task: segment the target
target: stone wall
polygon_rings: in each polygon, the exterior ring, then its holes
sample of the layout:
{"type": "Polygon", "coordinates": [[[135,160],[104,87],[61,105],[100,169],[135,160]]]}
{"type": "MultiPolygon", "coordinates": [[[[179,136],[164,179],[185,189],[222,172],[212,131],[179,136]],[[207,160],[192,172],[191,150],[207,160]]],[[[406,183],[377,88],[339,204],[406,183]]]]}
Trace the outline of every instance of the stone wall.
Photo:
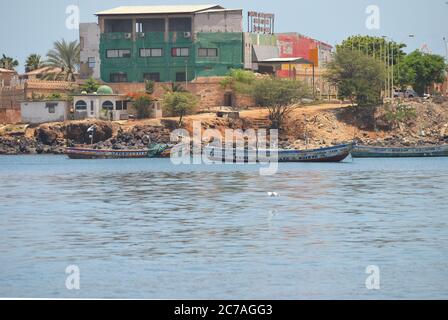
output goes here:
{"type": "MultiPolygon", "coordinates": [[[[230,91],[222,87],[220,83],[223,77],[200,77],[187,84],[187,90],[200,97],[199,108],[202,112],[208,110],[225,105],[225,94],[232,94],[233,98],[232,101],[234,106],[240,108],[245,108],[254,106],[255,104],[252,98],[239,94],[234,94],[230,91]]],[[[110,83],[108,84],[114,91],[114,93],[124,94],[140,92],[145,92],[145,83],[110,83]]],[[[172,87],[172,83],[166,82],[168,83],[156,83],[155,88],[154,97],[159,99],[163,97],[166,88],[172,87]]],[[[185,87],[185,83],[178,83],[184,87],[185,87]]]]}
{"type": "Polygon", "coordinates": [[[9,123],[17,123],[21,122],[21,116],[20,109],[12,109],[0,108],[0,123],[6,124],[9,123]]]}
{"type": "Polygon", "coordinates": [[[21,121],[20,108],[20,101],[24,99],[24,89],[20,85],[16,87],[0,87],[0,123],[16,123],[21,121]]]}
{"type": "Polygon", "coordinates": [[[246,108],[254,106],[255,104],[252,98],[248,96],[243,95],[234,93],[230,90],[223,88],[220,83],[224,77],[203,77],[199,78],[188,84],[188,90],[197,95],[200,99],[200,104],[199,108],[202,110],[207,110],[218,107],[225,106],[226,104],[225,98],[226,94],[230,94],[232,97],[232,106],[239,108],[246,108]]]}
{"type": "MultiPolygon", "coordinates": [[[[107,85],[111,87],[113,89],[114,93],[121,94],[136,93],[140,93],[145,92],[146,88],[145,87],[145,83],[108,83],[107,85]]],[[[155,83],[154,91],[154,95],[156,98],[160,98],[164,93],[165,92],[164,88],[165,86],[170,87],[172,83],[155,83]]]]}

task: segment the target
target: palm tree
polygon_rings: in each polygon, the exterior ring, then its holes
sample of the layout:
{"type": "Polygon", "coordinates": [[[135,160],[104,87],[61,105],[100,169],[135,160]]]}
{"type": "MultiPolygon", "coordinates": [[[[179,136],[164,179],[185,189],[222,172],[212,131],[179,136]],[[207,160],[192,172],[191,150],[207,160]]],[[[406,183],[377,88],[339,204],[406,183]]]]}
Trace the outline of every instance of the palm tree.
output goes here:
{"type": "Polygon", "coordinates": [[[1,59],[0,57],[0,67],[3,68],[7,69],[12,70],[19,65],[19,63],[16,59],[9,57],[8,57],[4,54],[3,54],[1,59]]]}
{"type": "Polygon", "coordinates": [[[67,42],[63,39],[59,41],[54,42],[54,48],[47,53],[47,60],[45,66],[56,68],[60,68],[62,71],[55,77],[59,80],[70,81],[75,81],[75,74],[79,66],[80,60],[80,46],[78,41],[67,42]]]}
{"type": "Polygon", "coordinates": [[[25,71],[28,72],[41,68],[43,65],[42,60],[40,55],[36,54],[32,54],[30,55],[29,55],[26,61],[25,67],[25,71]]]}

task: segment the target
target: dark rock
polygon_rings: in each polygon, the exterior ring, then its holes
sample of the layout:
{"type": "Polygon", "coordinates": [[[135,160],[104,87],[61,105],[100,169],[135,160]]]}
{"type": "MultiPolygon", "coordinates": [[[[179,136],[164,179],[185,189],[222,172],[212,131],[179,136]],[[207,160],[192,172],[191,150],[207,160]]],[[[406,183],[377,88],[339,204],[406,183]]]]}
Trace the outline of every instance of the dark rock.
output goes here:
{"type": "Polygon", "coordinates": [[[46,145],[52,145],[56,140],[58,136],[57,135],[55,131],[48,128],[42,127],[37,129],[36,129],[35,133],[36,139],[46,145]]]}

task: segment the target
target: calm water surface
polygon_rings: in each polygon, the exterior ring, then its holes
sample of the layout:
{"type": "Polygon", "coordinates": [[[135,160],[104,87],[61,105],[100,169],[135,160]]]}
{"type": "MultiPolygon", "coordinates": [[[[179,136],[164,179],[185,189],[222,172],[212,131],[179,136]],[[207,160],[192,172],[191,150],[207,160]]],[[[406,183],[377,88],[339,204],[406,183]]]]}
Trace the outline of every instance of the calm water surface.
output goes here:
{"type": "Polygon", "coordinates": [[[268,299],[448,298],[448,159],[361,159],[338,164],[283,164],[275,176],[259,176],[258,166],[173,166],[169,160],[69,160],[61,156],[1,156],[0,164],[0,297],[113,298],[184,298],[188,299],[231,298],[268,299]],[[65,267],[73,264],[79,266],[81,273],[81,288],[77,291],[67,291],[65,267]],[[366,290],[366,268],[369,264],[380,267],[381,290],[366,290]],[[269,197],[266,192],[277,192],[279,197],[269,197]]]}

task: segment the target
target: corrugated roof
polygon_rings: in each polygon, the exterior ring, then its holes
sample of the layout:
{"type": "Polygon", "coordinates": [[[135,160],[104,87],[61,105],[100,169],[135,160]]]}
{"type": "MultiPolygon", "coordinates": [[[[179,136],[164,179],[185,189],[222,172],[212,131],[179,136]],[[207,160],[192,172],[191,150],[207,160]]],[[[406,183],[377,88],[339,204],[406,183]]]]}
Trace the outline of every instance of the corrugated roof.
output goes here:
{"type": "Polygon", "coordinates": [[[123,6],[108,10],[97,12],[96,15],[123,15],[146,14],[170,14],[189,13],[193,13],[211,9],[224,9],[220,6],[215,4],[206,4],[202,5],[169,5],[147,6],[123,6]]]}
{"type": "Polygon", "coordinates": [[[293,57],[289,58],[273,58],[265,59],[261,61],[257,61],[260,63],[280,63],[278,64],[285,63],[308,64],[312,64],[313,62],[309,60],[299,57],[293,57]]]}
{"type": "Polygon", "coordinates": [[[253,49],[254,61],[258,62],[261,61],[268,60],[266,59],[278,58],[280,54],[279,47],[275,46],[255,45],[254,44],[253,49]]]}
{"type": "Polygon", "coordinates": [[[205,13],[222,12],[230,12],[239,11],[243,11],[243,9],[209,9],[207,10],[199,12],[201,13],[205,13]]]}

